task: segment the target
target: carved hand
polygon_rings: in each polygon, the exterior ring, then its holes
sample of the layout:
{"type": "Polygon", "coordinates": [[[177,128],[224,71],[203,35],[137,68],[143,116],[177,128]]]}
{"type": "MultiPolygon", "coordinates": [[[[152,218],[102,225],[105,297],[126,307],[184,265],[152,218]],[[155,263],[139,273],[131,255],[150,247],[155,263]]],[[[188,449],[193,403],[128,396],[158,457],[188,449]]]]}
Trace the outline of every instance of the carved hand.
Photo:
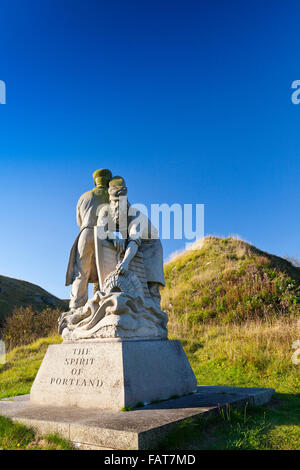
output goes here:
{"type": "Polygon", "coordinates": [[[113,240],[114,247],[116,248],[117,252],[123,252],[125,249],[125,240],[123,239],[115,238],[117,239],[113,240]]]}

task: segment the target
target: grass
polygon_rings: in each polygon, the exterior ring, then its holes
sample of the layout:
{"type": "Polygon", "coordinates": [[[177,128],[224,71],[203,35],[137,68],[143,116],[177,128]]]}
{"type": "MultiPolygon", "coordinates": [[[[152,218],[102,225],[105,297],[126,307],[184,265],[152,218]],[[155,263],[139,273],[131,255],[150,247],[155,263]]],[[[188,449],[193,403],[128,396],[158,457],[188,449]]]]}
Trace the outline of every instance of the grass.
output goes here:
{"type": "Polygon", "coordinates": [[[0,399],[29,393],[31,386],[36,375],[49,344],[54,344],[59,343],[63,340],[57,335],[56,337],[42,338],[31,344],[32,345],[22,346],[15,348],[6,355],[6,364],[0,364],[0,399]]]}
{"type": "Polygon", "coordinates": [[[275,388],[277,393],[271,405],[246,409],[229,409],[222,413],[200,419],[197,423],[187,422],[178,426],[161,446],[166,449],[186,448],[197,449],[280,449],[300,450],[300,365],[293,364],[291,358],[294,351],[292,344],[300,338],[300,269],[289,261],[264,252],[241,240],[231,237],[227,238],[207,237],[190,250],[181,253],[165,265],[166,286],[162,291],[162,306],[169,316],[169,331],[172,337],[180,339],[197,378],[199,384],[216,385],[266,387],[275,388]]]}
{"type": "MultiPolygon", "coordinates": [[[[272,322],[250,321],[243,324],[199,326],[193,337],[186,331],[181,331],[181,341],[196,375],[199,384],[208,385],[246,386],[275,388],[277,392],[269,405],[252,408],[230,408],[211,416],[200,418],[197,423],[187,422],[179,425],[160,446],[164,449],[207,449],[212,450],[223,449],[300,450],[300,365],[293,364],[291,358],[293,352],[292,343],[300,337],[300,326],[297,320],[280,319],[272,322]]],[[[173,337],[179,337],[173,332],[179,326],[172,324],[173,337]]]]}
{"type": "Polygon", "coordinates": [[[201,418],[196,423],[191,420],[178,425],[176,429],[170,433],[165,441],[161,444],[160,449],[167,449],[171,450],[182,449],[217,450],[300,450],[300,413],[299,409],[300,395],[288,396],[277,394],[278,398],[268,405],[254,408],[234,408],[230,407],[216,414],[201,418]]]}
{"type": "Polygon", "coordinates": [[[73,446],[66,440],[55,434],[50,434],[40,437],[35,434],[33,430],[19,423],[15,423],[11,420],[0,416],[0,449],[4,450],[72,450],[73,446]]]}
{"type": "MultiPolygon", "coordinates": [[[[58,337],[42,338],[30,345],[18,347],[7,354],[6,363],[0,366],[0,399],[29,393],[32,384],[43,358],[49,344],[55,344],[61,342],[61,338],[57,336],[58,337]]],[[[21,424],[0,416],[0,449],[11,450],[11,449],[30,450],[70,450],[74,448],[68,441],[55,434],[50,434],[43,436],[36,435],[33,430],[21,424]]]]}
{"type": "Polygon", "coordinates": [[[229,385],[271,387],[283,393],[297,393],[300,389],[300,367],[292,362],[291,358],[294,351],[292,347],[293,342],[300,337],[300,322],[296,320],[283,319],[270,322],[256,321],[249,321],[242,324],[220,325],[211,326],[207,325],[199,326],[193,337],[188,333],[183,332],[179,335],[173,333],[173,337],[179,337],[188,356],[199,383],[211,385],[229,385]]]}

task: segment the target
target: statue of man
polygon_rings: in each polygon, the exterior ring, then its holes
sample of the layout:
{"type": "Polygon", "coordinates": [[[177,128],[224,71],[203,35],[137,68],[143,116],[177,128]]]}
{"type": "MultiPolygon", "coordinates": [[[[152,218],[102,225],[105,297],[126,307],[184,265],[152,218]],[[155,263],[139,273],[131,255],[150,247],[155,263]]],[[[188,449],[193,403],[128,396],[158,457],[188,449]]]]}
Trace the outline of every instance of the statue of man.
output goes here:
{"type": "Polygon", "coordinates": [[[117,268],[121,274],[128,270],[131,261],[139,249],[143,256],[145,271],[148,287],[152,300],[160,306],[160,287],[165,285],[163,266],[163,254],[162,245],[156,230],[146,215],[139,213],[139,215],[130,215],[130,205],[127,200],[127,188],[124,179],[120,177],[114,177],[109,184],[109,213],[116,227],[116,231],[122,234],[123,239],[115,239],[114,243],[118,251],[125,252],[122,261],[117,268]]]}
{"type": "Polygon", "coordinates": [[[98,283],[98,278],[95,260],[94,235],[93,227],[97,224],[97,219],[100,206],[109,203],[108,186],[113,174],[107,169],[98,169],[93,174],[95,188],[85,193],[79,198],[76,209],[77,221],[80,228],[80,232],[75,241],[71,250],[66,276],[66,285],[72,285],[69,307],[72,310],[84,306],[88,299],[88,283],[98,283]]]}

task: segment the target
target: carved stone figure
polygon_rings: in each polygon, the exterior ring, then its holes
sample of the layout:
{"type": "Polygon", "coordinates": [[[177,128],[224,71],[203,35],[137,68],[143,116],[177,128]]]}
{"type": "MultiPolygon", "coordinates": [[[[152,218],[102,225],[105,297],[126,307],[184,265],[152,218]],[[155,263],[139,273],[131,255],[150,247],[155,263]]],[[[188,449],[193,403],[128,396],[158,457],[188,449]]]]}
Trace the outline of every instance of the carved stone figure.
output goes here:
{"type": "Polygon", "coordinates": [[[60,407],[75,407],[120,410],[124,407],[134,407],[141,403],[146,403],[191,393],[196,390],[197,382],[180,342],[167,338],[167,315],[160,308],[160,288],[164,283],[162,247],[157,232],[145,215],[136,212],[127,200],[127,189],[123,178],[115,177],[108,183],[110,172],[101,170],[95,177],[96,191],[87,193],[79,201],[77,210],[81,232],[73,247],[67,277],[72,286],[71,309],[59,317],[59,331],[63,338],[63,344],[50,345],[31,389],[30,400],[32,404],[60,407]],[[87,282],[99,280],[99,287],[91,299],[87,300],[87,282]],[[100,205],[104,200],[109,202],[99,210],[100,205]]]}
{"type": "Polygon", "coordinates": [[[73,310],[81,307],[85,305],[88,299],[88,283],[98,283],[98,278],[95,261],[94,238],[94,233],[93,229],[97,222],[99,207],[103,204],[108,203],[108,184],[112,177],[110,170],[104,169],[100,169],[94,172],[93,176],[95,188],[83,194],[78,201],[76,211],[77,219],[77,223],[80,228],[80,231],[72,247],[69,260],[66,276],[66,285],[72,285],[69,308],[73,310]]]}
{"type": "Polygon", "coordinates": [[[148,338],[167,338],[167,315],[160,309],[160,286],[164,285],[163,261],[162,246],[155,229],[147,217],[143,214],[135,215],[130,214],[130,204],[126,201],[127,189],[124,179],[120,177],[114,177],[109,184],[109,206],[103,207],[100,211],[98,219],[98,227],[94,227],[96,263],[100,285],[100,290],[94,294],[93,298],[84,305],[62,315],[59,324],[59,330],[64,339],[71,340],[93,338],[110,338],[114,337],[129,338],[139,337],[148,338]],[[99,227],[102,235],[104,225],[112,226],[123,238],[114,238],[116,234],[106,230],[106,240],[99,236],[99,227]]]}
{"type": "MultiPolygon", "coordinates": [[[[163,253],[161,241],[159,240],[157,231],[148,218],[142,213],[130,215],[130,204],[125,201],[120,205],[120,196],[127,196],[127,189],[124,179],[120,177],[115,177],[110,181],[109,188],[109,194],[110,214],[114,221],[117,229],[122,235],[123,239],[127,240],[126,249],[123,259],[118,268],[120,273],[127,271],[131,262],[138,252],[142,255],[148,287],[152,300],[156,302],[160,305],[160,286],[165,286],[163,266],[163,253]],[[121,221],[127,222],[124,228],[120,222],[121,221]]],[[[103,210],[99,214],[100,225],[103,210]]]]}

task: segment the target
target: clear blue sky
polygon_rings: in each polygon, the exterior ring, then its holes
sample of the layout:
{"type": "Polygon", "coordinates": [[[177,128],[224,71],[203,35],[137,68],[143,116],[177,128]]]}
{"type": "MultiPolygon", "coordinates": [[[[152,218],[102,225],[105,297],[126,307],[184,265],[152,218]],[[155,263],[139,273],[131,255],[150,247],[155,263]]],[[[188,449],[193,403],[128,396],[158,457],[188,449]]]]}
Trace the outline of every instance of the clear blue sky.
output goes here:
{"type": "MultiPolygon", "coordinates": [[[[96,168],[107,167],[126,178],[130,202],[161,203],[205,203],[205,234],[237,234],[264,250],[280,255],[300,256],[299,180],[300,166],[300,107],[291,103],[291,82],[300,78],[300,1],[262,0],[151,1],[53,0],[1,0],[0,77],[7,84],[7,105],[0,105],[0,193],[1,199],[0,274],[35,282],[60,297],[68,297],[69,289],[63,286],[69,251],[78,231],[75,219],[75,208],[78,197],[93,186],[91,175],[96,168]]],[[[183,246],[184,241],[164,241],[165,257],[183,246]]]]}

